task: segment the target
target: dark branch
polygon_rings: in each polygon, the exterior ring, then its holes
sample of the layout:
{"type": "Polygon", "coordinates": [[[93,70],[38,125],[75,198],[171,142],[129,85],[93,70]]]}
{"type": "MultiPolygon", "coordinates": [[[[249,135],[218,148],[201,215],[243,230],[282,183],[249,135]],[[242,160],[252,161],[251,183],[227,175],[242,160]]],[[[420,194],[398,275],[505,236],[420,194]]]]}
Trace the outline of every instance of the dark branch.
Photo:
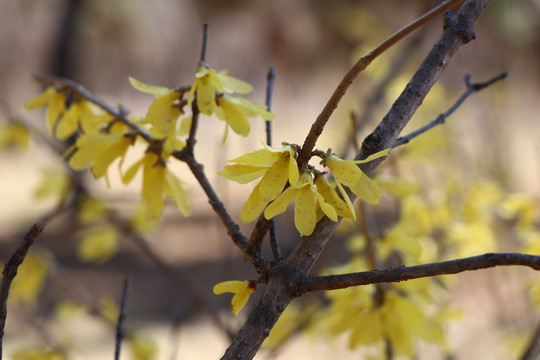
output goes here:
{"type": "Polygon", "coordinates": [[[57,84],[65,86],[69,88],[88,100],[101,108],[118,120],[127,125],[150,144],[154,142],[153,136],[143,128],[131,121],[124,110],[115,108],[93,94],[80,84],[72,80],[55,76],[37,74],[33,76],[36,81],[46,84],[57,84]]]}
{"type": "Polygon", "coordinates": [[[22,242],[5,265],[2,274],[2,282],[0,288],[0,360],[2,357],[2,344],[6,319],[7,317],[7,304],[10,287],[13,280],[17,274],[18,268],[23,262],[31,246],[44,229],[45,223],[41,222],[33,225],[25,235],[22,242]]]}
{"type": "Polygon", "coordinates": [[[115,360],[120,360],[120,355],[121,345],[123,340],[125,336],[125,326],[126,310],[127,296],[128,292],[131,282],[131,277],[127,276],[125,279],[123,292],[121,300],[120,309],[116,330],[115,358],[115,360]]]}
{"type": "MultiPolygon", "coordinates": [[[[275,262],[280,264],[283,260],[283,257],[282,257],[276,230],[275,224],[271,219],[270,230],[270,244],[275,262]]],[[[272,66],[268,71],[267,80],[267,87],[266,100],[267,110],[271,112],[271,105],[272,95],[275,78],[275,70],[272,66]]],[[[266,125],[266,139],[267,145],[272,146],[272,121],[265,121],[266,125]]]]}
{"type": "Polygon", "coordinates": [[[201,63],[205,62],[206,60],[206,56],[207,46],[209,31],[209,24],[205,22],[204,24],[203,22],[203,39],[201,53],[201,57],[200,59],[201,63]]]}
{"type": "Polygon", "coordinates": [[[299,293],[348,288],[348,287],[380,283],[397,282],[427,277],[460,273],[466,271],[484,269],[499,266],[524,266],[529,267],[535,270],[540,270],[540,256],[515,253],[488,253],[482,255],[448,261],[408,267],[404,266],[396,268],[385,269],[339,275],[321,276],[309,275],[298,281],[297,286],[299,293]]]}
{"type": "Polygon", "coordinates": [[[447,118],[455,112],[464,102],[470,95],[487,87],[495,82],[503,79],[508,76],[508,72],[504,72],[484,82],[472,84],[470,82],[470,75],[465,75],[465,82],[467,86],[467,89],[454,104],[454,105],[444,113],[439,115],[436,119],[422,127],[404,136],[398,138],[394,143],[392,147],[394,148],[407,143],[412,139],[420,135],[434,127],[445,122],[447,118]]]}
{"type": "Polygon", "coordinates": [[[266,276],[270,270],[270,264],[248,241],[240,229],[239,225],[235,223],[211,185],[203,169],[203,165],[197,162],[190,150],[187,148],[181,151],[175,151],[172,155],[176,158],[186,163],[202,188],[206,194],[213,209],[219,216],[226,228],[229,235],[237,247],[242,251],[244,258],[252,264],[259,274],[266,276]]]}

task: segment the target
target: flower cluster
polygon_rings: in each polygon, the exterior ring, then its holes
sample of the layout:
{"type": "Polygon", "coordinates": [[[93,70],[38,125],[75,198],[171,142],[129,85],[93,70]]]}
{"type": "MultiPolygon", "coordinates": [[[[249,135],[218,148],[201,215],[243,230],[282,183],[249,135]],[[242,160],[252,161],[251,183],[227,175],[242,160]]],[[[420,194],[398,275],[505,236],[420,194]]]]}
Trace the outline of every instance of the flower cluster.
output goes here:
{"type": "Polygon", "coordinates": [[[224,140],[225,142],[227,136],[229,125],[234,132],[245,137],[250,133],[250,123],[246,118],[260,116],[266,121],[274,119],[274,115],[268,111],[265,105],[254,104],[244,98],[229,96],[234,92],[244,94],[251,92],[252,88],[249,84],[228,75],[226,71],[217,73],[206,65],[202,65],[197,71],[194,83],[189,94],[188,101],[188,106],[191,106],[195,97],[197,106],[200,112],[208,116],[215,113],[219,119],[225,121],[227,125],[224,140]]]}
{"type": "Polygon", "coordinates": [[[264,211],[265,218],[270,219],[286,211],[289,204],[295,200],[294,215],[295,225],[301,236],[310,235],[313,231],[317,222],[325,215],[333,221],[338,221],[338,216],[354,219],[355,215],[352,203],[343,186],[346,186],[361,199],[374,204],[378,202],[379,195],[382,190],[366,175],[359,168],[356,164],[368,162],[388,155],[389,149],[377,153],[364,160],[358,161],[345,161],[330,152],[317,152],[322,158],[322,164],[330,169],[335,179],[340,195],[336,191],[335,186],[320,172],[310,166],[299,171],[296,159],[298,147],[285,143],[282,148],[275,148],[267,146],[263,149],[243,155],[230,161],[233,165],[228,165],[218,174],[230,180],[243,184],[262,177],[259,183],[255,187],[241,211],[241,219],[244,223],[248,223],[256,219],[264,211]]]}

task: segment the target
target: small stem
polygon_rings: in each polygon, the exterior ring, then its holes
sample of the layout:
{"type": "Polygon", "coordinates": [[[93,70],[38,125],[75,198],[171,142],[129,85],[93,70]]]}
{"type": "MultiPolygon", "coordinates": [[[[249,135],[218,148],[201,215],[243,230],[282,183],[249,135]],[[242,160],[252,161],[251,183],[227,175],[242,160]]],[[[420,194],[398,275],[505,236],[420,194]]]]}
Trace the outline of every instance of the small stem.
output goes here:
{"type": "MultiPolygon", "coordinates": [[[[281,263],[283,259],[281,252],[277,235],[276,227],[274,221],[271,221],[270,228],[270,244],[274,258],[277,263],[281,263]]],[[[266,100],[267,110],[271,112],[271,103],[274,83],[275,81],[275,69],[272,67],[270,67],[267,77],[267,85],[266,100]]],[[[267,145],[272,146],[272,121],[266,121],[266,139],[267,145]]]]}
{"type": "MultiPolygon", "coordinates": [[[[268,72],[267,79],[267,86],[266,99],[267,111],[271,112],[271,105],[273,89],[274,84],[275,80],[275,69],[272,67],[270,67],[268,72]]],[[[266,121],[266,141],[267,145],[272,146],[272,121],[266,121]]]]}
{"type": "Polygon", "coordinates": [[[470,83],[470,75],[465,75],[465,82],[467,86],[467,89],[454,104],[453,106],[448,109],[445,113],[439,115],[436,119],[422,127],[408,134],[397,139],[392,146],[394,148],[407,143],[412,139],[424,133],[437,125],[444,123],[446,119],[456,111],[470,95],[481,90],[498,81],[503,79],[508,76],[508,72],[503,72],[486,81],[473,84],[470,83]]]}
{"type": "Polygon", "coordinates": [[[206,61],[206,56],[207,46],[209,31],[209,24],[205,22],[203,24],[203,39],[201,52],[201,56],[200,60],[202,64],[203,63],[206,61]]]}
{"type": "Polygon", "coordinates": [[[123,340],[125,336],[125,326],[126,310],[127,296],[128,292],[131,282],[131,276],[126,276],[124,283],[124,288],[120,306],[120,311],[117,324],[116,333],[115,358],[115,360],[120,360],[120,355],[121,345],[123,340]]]}

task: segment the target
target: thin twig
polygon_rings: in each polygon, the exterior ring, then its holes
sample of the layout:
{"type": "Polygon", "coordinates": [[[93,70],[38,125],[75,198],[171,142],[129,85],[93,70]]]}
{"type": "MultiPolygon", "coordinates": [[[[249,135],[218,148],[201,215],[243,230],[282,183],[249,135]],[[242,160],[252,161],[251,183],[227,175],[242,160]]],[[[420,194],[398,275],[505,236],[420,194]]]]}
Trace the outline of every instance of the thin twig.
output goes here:
{"type": "Polygon", "coordinates": [[[130,127],[138,135],[145,139],[150,144],[154,143],[154,138],[143,128],[131,121],[124,110],[115,108],[93,94],[82,85],[72,80],[65,78],[56,76],[39,74],[34,74],[33,78],[37,81],[44,84],[57,84],[65,86],[69,88],[88,100],[101,108],[118,120],[130,127]]]}
{"type": "MultiPolygon", "coordinates": [[[[271,220],[270,229],[270,244],[275,262],[280,264],[283,260],[280,248],[275,224],[273,220],[271,220]]],[[[267,110],[271,112],[271,105],[272,95],[275,78],[275,69],[272,67],[270,67],[267,77],[267,85],[266,100],[267,110]]],[[[272,146],[272,121],[265,121],[266,127],[267,145],[272,146]]]]}
{"type": "Polygon", "coordinates": [[[41,233],[44,229],[45,223],[41,222],[33,225],[25,235],[22,242],[5,265],[2,274],[2,282],[0,288],[0,359],[2,359],[2,344],[4,333],[5,324],[7,316],[7,303],[10,287],[13,280],[17,274],[18,268],[23,262],[27,254],[30,247],[34,241],[41,233]]]}
{"type": "Polygon", "coordinates": [[[427,277],[432,277],[442,275],[456,274],[462,272],[490,268],[498,266],[524,266],[529,267],[535,270],[540,270],[540,256],[515,253],[487,253],[482,255],[448,261],[440,262],[408,267],[404,266],[393,268],[338,275],[322,276],[309,275],[301,279],[297,284],[299,293],[338,289],[342,289],[355,286],[382,283],[397,282],[427,277]]]}
{"type": "Polygon", "coordinates": [[[445,113],[439,115],[436,119],[422,127],[408,134],[397,139],[392,147],[394,148],[407,143],[412,139],[424,133],[437,125],[442,124],[446,121],[446,119],[456,111],[470,95],[483,89],[494,83],[507,77],[509,72],[503,72],[484,82],[472,84],[470,82],[470,76],[468,73],[465,77],[465,81],[467,89],[454,104],[453,106],[448,109],[445,113]]]}
{"type": "Polygon", "coordinates": [[[367,54],[361,57],[352,67],[342,79],[325,106],[313,124],[306,138],[298,157],[298,163],[300,168],[307,162],[318,138],[321,134],[326,124],[341,100],[354,80],[358,75],[362,71],[376,58],[395,44],[411,33],[445,12],[463,2],[465,0],[448,0],[415,20],[392,35],[367,54]]]}
{"type": "Polygon", "coordinates": [[[239,225],[233,220],[211,185],[203,169],[203,165],[197,162],[192,152],[186,148],[181,151],[174,151],[172,155],[176,158],[186,163],[202,188],[206,194],[213,209],[219,216],[226,228],[229,235],[237,247],[242,251],[244,258],[252,264],[259,274],[266,276],[270,270],[270,264],[268,260],[261,256],[259,252],[250,244],[245,236],[240,229],[239,225]]]}
{"type": "Polygon", "coordinates": [[[116,330],[116,335],[115,356],[115,360],[120,360],[120,355],[121,345],[123,340],[125,336],[125,326],[126,310],[127,296],[128,292],[131,282],[131,277],[127,276],[125,279],[123,292],[121,300],[120,309],[116,330]]]}
{"type": "Polygon", "coordinates": [[[200,59],[201,63],[205,62],[206,60],[206,56],[207,46],[209,31],[209,24],[205,22],[204,24],[203,22],[203,39],[201,53],[201,57],[200,59]]]}
{"type": "MultiPolygon", "coordinates": [[[[267,76],[267,82],[266,101],[267,111],[271,111],[272,96],[276,73],[274,68],[270,66],[267,76]]],[[[272,121],[265,121],[266,127],[266,141],[267,145],[272,146],[272,121]]]]}

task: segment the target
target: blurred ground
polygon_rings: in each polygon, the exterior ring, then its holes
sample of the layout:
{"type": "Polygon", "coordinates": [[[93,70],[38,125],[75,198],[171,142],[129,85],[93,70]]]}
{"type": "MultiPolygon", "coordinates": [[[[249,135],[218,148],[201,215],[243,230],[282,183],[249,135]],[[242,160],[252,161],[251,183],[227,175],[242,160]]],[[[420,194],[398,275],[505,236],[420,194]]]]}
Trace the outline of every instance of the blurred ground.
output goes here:
{"type": "MultiPolygon", "coordinates": [[[[141,117],[152,98],[133,90],[126,79],[129,75],[147,83],[173,87],[191,83],[200,54],[202,21],[211,24],[207,63],[255,85],[249,100],[263,103],[268,66],[274,66],[277,74],[273,105],[275,145],[283,141],[301,144],[311,124],[356,54],[367,50],[438,2],[426,0],[412,2],[338,1],[220,1],[62,0],[0,0],[0,123],[10,117],[21,117],[44,130],[42,113],[27,114],[22,103],[40,90],[30,77],[31,73],[51,73],[72,78],[112,104],[122,104],[141,117]]],[[[445,149],[432,152],[435,157],[443,155],[469,177],[494,178],[506,188],[539,197],[539,154],[540,16],[540,1],[493,0],[478,26],[476,40],[460,50],[410,125],[409,130],[429,121],[448,108],[464,90],[463,77],[468,72],[479,82],[507,69],[511,75],[501,83],[470,98],[440,131],[450,136],[445,149]]],[[[207,359],[220,357],[229,341],[183,293],[177,290],[129,240],[122,243],[120,254],[100,267],[82,264],[75,257],[76,241],[70,215],[65,215],[51,222],[36,246],[52,251],[70,275],[67,283],[80,285],[95,302],[101,293],[119,296],[125,274],[134,277],[128,304],[128,328],[141,329],[160,345],[159,359],[171,359],[173,335],[179,339],[177,359],[207,359]],[[171,335],[174,318],[182,319],[179,332],[171,335]]],[[[512,348],[504,339],[533,330],[535,323],[518,279],[531,275],[527,270],[496,269],[479,273],[460,275],[450,300],[466,310],[466,318],[451,325],[448,338],[457,358],[494,359],[517,358],[504,352],[512,348]]],[[[242,323],[229,317],[229,296],[214,296],[210,289],[216,282],[255,276],[230,242],[187,169],[181,165],[175,170],[190,185],[194,216],[186,221],[175,209],[167,209],[163,228],[151,236],[154,250],[180,274],[186,274],[198,284],[200,293],[209,299],[233,327],[242,323]]],[[[54,154],[42,142],[33,141],[25,154],[9,150],[0,155],[0,262],[7,259],[21,235],[55,205],[51,202],[35,200],[33,194],[44,168],[63,168],[54,154]]],[[[405,42],[374,63],[366,73],[361,75],[320,139],[319,149],[343,147],[350,130],[349,111],[363,112],[365,99],[409,43],[405,42]]],[[[252,134],[245,140],[231,133],[225,147],[220,147],[224,129],[211,119],[201,123],[197,154],[210,176],[234,156],[256,149],[264,137],[263,124],[254,120],[252,134]]],[[[65,323],[56,321],[47,331],[62,339],[70,333],[85,359],[101,359],[112,354],[113,331],[89,316],[65,323]]],[[[28,344],[29,337],[43,337],[32,325],[44,326],[58,300],[68,297],[54,281],[49,281],[39,306],[39,318],[24,320],[25,309],[14,309],[8,318],[4,353],[28,344]]],[[[393,83],[359,138],[370,132],[409,79],[441,32],[442,19],[426,27],[402,73],[393,83]]],[[[362,352],[347,350],[343,340],[332,343],[300,337],[289,342],[274,358],[358,358],[362,352]]],[[[88,182],[97,192],[128,208],[139,199],[136,185],[124,189],[113,175],[111,189],[89,177],[88,182]]],[[[226,182],[214,175],[210,179],[235,217],[251,188],[226,182]]],[[[289,222],[280,222],[280,236],[285,253],[293,247],[297,237],[289,222]]],[[[345,257],[338,238],[321,263],[333,266],[345,257]]],[[[413,166],[402,173],[411,180],[436,182],[439,176],[415,172],[413,166]]],[[[421,359],[433,358],[433,348],[423,347],[421,359]]]]}

